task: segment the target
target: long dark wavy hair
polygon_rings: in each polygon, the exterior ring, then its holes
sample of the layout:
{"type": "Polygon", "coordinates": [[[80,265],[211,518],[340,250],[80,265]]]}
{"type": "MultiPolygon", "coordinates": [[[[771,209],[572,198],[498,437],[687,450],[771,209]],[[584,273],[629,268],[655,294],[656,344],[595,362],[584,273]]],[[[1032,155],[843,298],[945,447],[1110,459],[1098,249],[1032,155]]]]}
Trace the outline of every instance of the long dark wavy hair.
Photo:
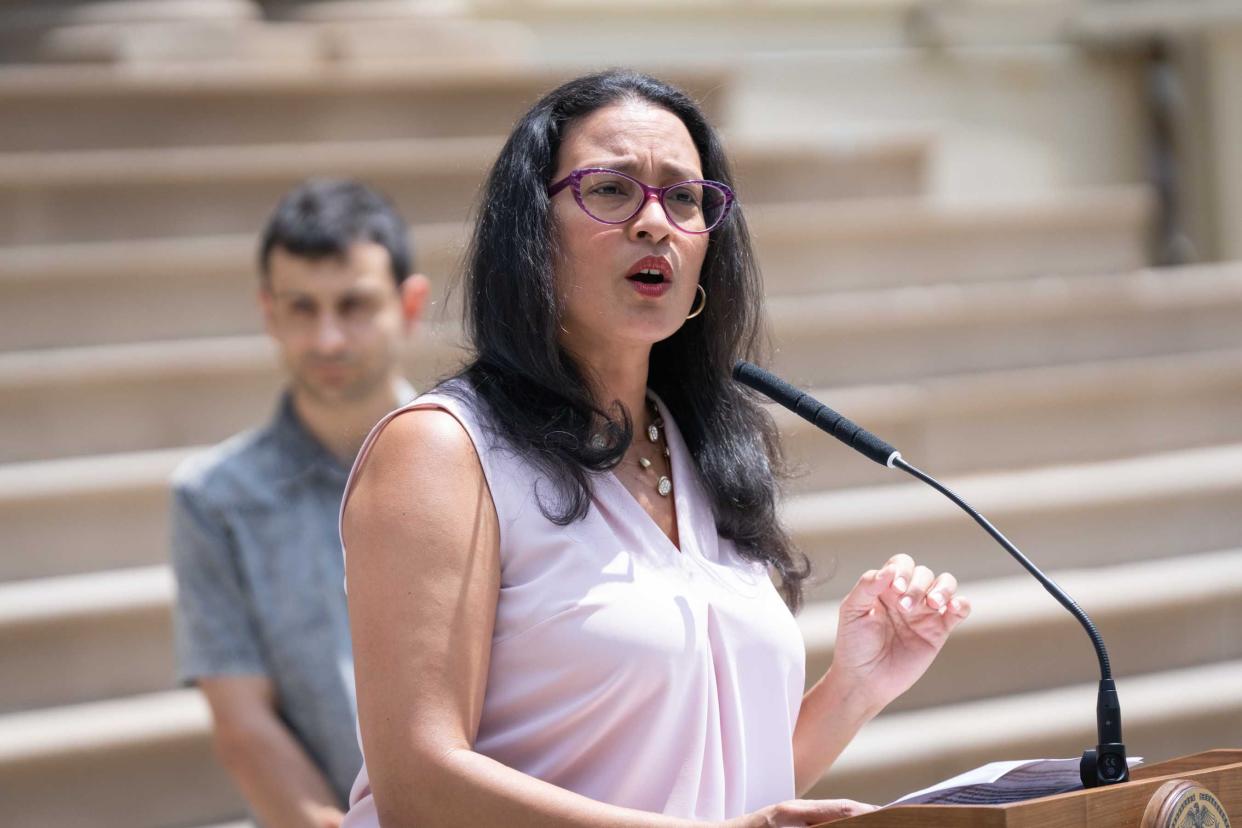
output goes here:
{"type": "MultiPolygon", "coordinates": [[[[572,122],[606,106],[633,98],[669,110],[684,123],[699,153],[704,177],[732,185],[731,171],[720,140],[696,103],[679,89],[649,76],[622,69],[573,79],[543,97],[517,123],[483,185],[464,275],[465,320],[474,351],[474,360],[442,387],[449,392],[462,379],[487,407],[490,425],[552,484],[553,493],[540,492],[541,508],[548,519],[564,525],[585,517],[590,507],[592,476],[616,467],[630,444],[633,420],[620,402],[594,400],[586,371],[558,342],[561,314],[553,277],[557,238],[547,192],[565,130],[572,122]]],[[[736,359],[757,360],[765,343],[761,283],[742,209],[736,205],[724,223],[711,233],[699,280],[710,298],[703,313],[651,349],[648,383],[672,413],[709,494],[719,535],[732,540],[741,556],[767,565],[778,575],[785,601],[796,610],[810,567],[806,556],[796,550],[777,518],[776,497],[784,467],[775,423],[753,397],[730,378],[736,359]]]]}

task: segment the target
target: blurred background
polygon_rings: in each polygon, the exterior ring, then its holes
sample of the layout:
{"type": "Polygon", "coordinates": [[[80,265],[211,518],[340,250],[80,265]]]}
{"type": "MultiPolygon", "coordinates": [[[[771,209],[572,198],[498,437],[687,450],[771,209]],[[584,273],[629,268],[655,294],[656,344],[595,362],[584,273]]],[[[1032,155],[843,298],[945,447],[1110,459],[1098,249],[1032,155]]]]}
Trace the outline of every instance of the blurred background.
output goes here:
{"type": "MultiPolygon", "coordinates": [[[[304,0],[0,0],[0,804],[5,826],[165,828],[245,823],[241,803],[210,753],[208,712],[196,692],[173,686],[165,479],[182,456],[268,418],[281,380],[256,311],[255,235],[280,194],[306,175],[353,175],[387,192],[412,221],[419,266],[442,292],[457,274],[471,201],[512,120],[554,83],[588,69],[628,64],[682,85],[706,105],[728,140],[766,280],[778,370],[897,445],[908,459],[956,487],[1064,584],[1096,619],[1112,649],[1131,754],[1153,760],[1242,742],[1242,272],[1242,153],[1242,2],[1206,0],[402,0],[343,2],[304,0]]],[[[861,571],[902,550],[960,577],[976,611],[923,682],[865,731],[815,792],[880,802],[991,759],[1075,756],[1094,743],[1095,658],[1079,627],[950,503],[778,413],[791,458],[803,469],[784,500],[788,523],[821,576],[801,619],[813,677],[830,661],[836,603],[861,571]]],[[[442,302],[409,356],[410,375],[421,385],[461,359],[456,311],[442,302]]]]}

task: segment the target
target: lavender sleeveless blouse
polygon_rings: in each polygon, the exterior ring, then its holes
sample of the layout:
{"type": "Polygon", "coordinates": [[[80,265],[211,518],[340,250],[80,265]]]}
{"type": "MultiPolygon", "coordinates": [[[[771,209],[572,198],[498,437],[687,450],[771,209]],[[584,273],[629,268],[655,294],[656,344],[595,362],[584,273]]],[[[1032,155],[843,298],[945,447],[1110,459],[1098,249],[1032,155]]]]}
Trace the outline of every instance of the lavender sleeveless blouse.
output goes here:
{"type": "MultiPolygon", "coordinates": [[[[379,431],[396,415],[415,408],[443,408],[460,422],[476,446],[499,520],[501,577],[485,700],[474,750],[513,768],[598,801],[689,819],[725,820],[795,796],[792,740],[804,685],[805,649],[798,626],[761,566],[738,557],[732,542],[720,537],[696,468],[668,409],[657,399],[671,456],[680,551],[611,472],[597,477],[587,518],[562,528],[543,517],[534,492],[551,493],[549,483],[490,431],[474,405],[432,392],[389,414],[375,427],[359,454],[346,493],[379,431]]],[[[354,785],[344,828],[379,827],[365,762],[354,785]]]]}

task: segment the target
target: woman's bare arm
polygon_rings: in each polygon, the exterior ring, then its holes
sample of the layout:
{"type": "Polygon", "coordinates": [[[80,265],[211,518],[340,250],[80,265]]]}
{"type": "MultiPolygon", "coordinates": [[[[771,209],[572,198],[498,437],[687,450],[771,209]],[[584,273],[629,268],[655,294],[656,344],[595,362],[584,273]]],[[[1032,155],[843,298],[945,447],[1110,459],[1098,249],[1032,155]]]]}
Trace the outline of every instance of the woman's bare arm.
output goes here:
{"type": "Polygon", "coordinates": [[[970,614],[969,600],[957,594],[957,581],[951,573],[936,574],[907,555],[901,553],[890,558],[881,569],[865,572],[841,604],[832,667],[804,697],[793,739],[796,784],[799,791],[808,791],[851,742],[862,726],[916,682],[934,661],[953,630],[970,614]]]}

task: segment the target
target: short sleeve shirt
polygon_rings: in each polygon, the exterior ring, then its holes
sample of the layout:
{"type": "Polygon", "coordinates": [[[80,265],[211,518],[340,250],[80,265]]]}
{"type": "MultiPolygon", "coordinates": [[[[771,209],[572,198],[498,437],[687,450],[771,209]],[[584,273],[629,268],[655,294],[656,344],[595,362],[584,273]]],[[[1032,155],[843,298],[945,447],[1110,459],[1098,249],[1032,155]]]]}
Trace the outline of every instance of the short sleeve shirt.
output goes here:
{"type": "Polygon", "coordinates": [[[276,687],[280,715],[314,762],[322,769],[342,806],[361,763],[355,732],[356,704],[337,515],[348,471],[305,429],[286,393],[268,425],[237,436],[182,463],[173,477],[171,558],[179,591],[174,618],[179,680],[189,685],[206,676],[263,675],[276,687]]]}

